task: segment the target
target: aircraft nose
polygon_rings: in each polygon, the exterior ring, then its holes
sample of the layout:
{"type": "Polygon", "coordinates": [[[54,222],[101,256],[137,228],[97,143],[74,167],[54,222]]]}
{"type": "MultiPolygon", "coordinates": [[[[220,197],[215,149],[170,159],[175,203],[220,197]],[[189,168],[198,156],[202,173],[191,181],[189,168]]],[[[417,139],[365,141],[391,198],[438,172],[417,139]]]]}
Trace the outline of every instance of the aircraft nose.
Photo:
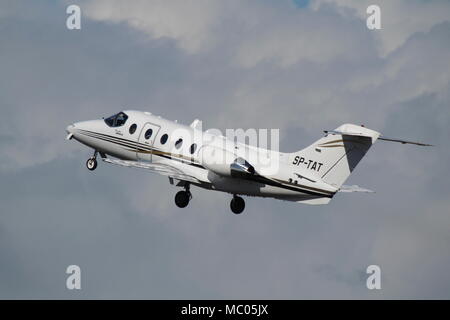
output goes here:
{"type": "Polygon", "coordinates": [[[74,128],[75,128],[74,124],[69,124],[71,125],[67,126],[66,131],[68,134],[73,134],[74,132],[74,128]]]}
{"type": "Polygon", "coordinates": [[[73,138],[75,130],[75,126],[76,125],[72,124],[68,126],[67,125],[66,131],[68,135],[66,136],[66,140],[71,140],[73,138]]]}
{"type": "Polygon", "coordinates": [[[84,131],[97,131],[100,126],[100,122],[97,120],[90,120],[86,121],[76,122],[66,127],[67,137],[68,141],[69,140],[73,137],[77,137],[84,131]]]}

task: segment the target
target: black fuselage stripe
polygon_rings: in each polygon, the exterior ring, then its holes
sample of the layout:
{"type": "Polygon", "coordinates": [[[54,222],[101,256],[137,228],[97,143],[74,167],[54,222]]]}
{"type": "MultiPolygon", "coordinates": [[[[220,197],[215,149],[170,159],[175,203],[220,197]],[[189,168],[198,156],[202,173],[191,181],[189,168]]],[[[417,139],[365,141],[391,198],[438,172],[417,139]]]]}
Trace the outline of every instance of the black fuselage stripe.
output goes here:
{"type": "Polygon", "coordinates": [[[159,154],[164,151],[157,150],[145,145],[137,144],[128,140],[109,136],[110,135],[97,134],[93,132],[85,131],[84,135],[94,138],[120,145],[132,149],[131,151],[137,152],[140,151],[150,151],[153,155],[162,157],[167,159],[180,161],[180,162],[194,166],[200,168],[205,169],[204,167],[198,164],[190,162],[185,160],[179,159],[170,155],[164,154],[159,154]],[[113,140],[119,139],[123,141],[113,140]],[[158,153],[152,153],[156,151],[158,153]]]}
{"type": "MultiPolygon", "coordinates": [[[[325,190],[323,189],[315,188],[303,185],[297,185],[300,187],[311,191],[314,192],[322,193],[330,195],[334,195],[336,192],[325,190]]],[[[284,185],[283,181],[278,180],[277,183],[280,183],[284,185]]],[[[292,184],[288,184],[288,186],[292,186],[292,184]]],[[[277,180],[276,178],[275,180],[277,180]]]]}
{"type": "MultiPolygon", "coordinates": [[[[105,137],[99,136],[93,134],[87,133],[81,133],[89,137],[102,140],[108,142],[109,142],[120,145],[125,147],[137,149],[139,147],[133,144],[128,143],[111,139],[105,137]]],[[[148,149],[148,151],[151,151],[151,149],[148,149]]]]}
{"type": "MultiPolygon", "coordinates": [[[[151,147],[125,139],[97,133],[89,131],[83,130],[79,131],[83,131],[86,136],[121,145],[122,146],[130,148],[134,148],[137,150],[130,150],[133,151],[152,151],[163,152],[151,147]]],[[[324,194],[296,187],[290,186],[285,185],[281,183],[275,182],[269,179],[262,177],[252,177],[251,180],[269,185],[280,188],[303,193],[312,195],[317,196],[331,198],[334,196],[334,193],[330,194],[324,194]]],[[[186,164],[204,169],[206,168],[198,164],[187,162],[177,158],[168,155],[160,154],[153,154],[153,155],[165,158],[170,160],[174,160],[179,161],[186,164]]],[[[329,191],[322,191],[325,192],[329,191]]]]}
{"type": "Polygon", "coordinates": [[[81,130],[85,133],[87,133],[94,137],[103,137],[107,139],[114,140],[118,141],[116,142],[121,142],[126,143],[130,145],[132,145],[136,147],[140,147],[145,148],[150,150],[154,150],[156,148],[153,148],[147,145],[137,142],[126,139],[121,138],[108,135],[94,132],[83,130],[81,130]]]}
{"type": "Polygon", "coordinates": [[[324,190],[323,192],[327,192],[327,194],[325,194],[308,190],[302,188],[290,186],[280,183],[271,180],[264,177],[257,177],[257,176],[252,178],[252,180],[269,185],[289,190],[294,191],[300,192],[312,195],[331,198],[335,195],[331,194],[324,190]]]}

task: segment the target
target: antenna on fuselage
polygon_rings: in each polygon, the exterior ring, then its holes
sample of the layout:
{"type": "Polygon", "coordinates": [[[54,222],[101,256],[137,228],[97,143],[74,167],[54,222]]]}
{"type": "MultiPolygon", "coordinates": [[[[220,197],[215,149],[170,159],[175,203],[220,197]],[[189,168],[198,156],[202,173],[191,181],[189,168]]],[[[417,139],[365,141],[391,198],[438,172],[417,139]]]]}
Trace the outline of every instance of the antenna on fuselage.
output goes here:
{"type": "Polygon", "coordinates": [[[201,130],[202,126],[202,121],[198,119],[196,119],[191,123],[190,127],[194,128],[195,129],[201,130]]]}

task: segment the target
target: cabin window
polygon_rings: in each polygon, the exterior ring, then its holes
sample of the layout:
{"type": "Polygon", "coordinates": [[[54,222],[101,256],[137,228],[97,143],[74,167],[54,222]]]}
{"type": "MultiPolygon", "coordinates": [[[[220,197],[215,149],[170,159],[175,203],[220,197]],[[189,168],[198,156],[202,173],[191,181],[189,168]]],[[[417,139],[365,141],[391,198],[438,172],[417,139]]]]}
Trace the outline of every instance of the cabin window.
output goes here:
{"type": "Polygon", "coordinates": [[[194,154],[197,148],[197,146],[195,143],[191,145],[190,148],[190,153],[193,154],[194,154]]]}
{"type": "Polygon", "coordinates": [[[148,140],[152,135],[153,131],[152,129],[148,129],[145,133],[145,139],[148,140]]]}
{"type": "Polygon", "coordinates": [[[132,134],[134,134],[137,128],[137,125],[136,124],[132,124],[129,129],[129,133],[132,134]]]}
{"type": "Polygon", "coordinates": [[[175,147],[176,149],[180,149],[182,145],[183,141],[180,137],[175,143],[175,147]]]}
{"type": "Polygon", "coordinates": [[[289,180],[289,183],[292,183],[292,178],[289,178],[288,182],[289,180]]]}
{"type": "Polygon", "coordinates": [[[118,127],[123,126],[126,122],[128,118],[128,116],[123,112],[121,112],[119,113],[107,118],[104,120],[106,124],[110,127],[118,127]]]}
{"type": "Polygon", "coordinates": [[[160,142],[161,144],[165,144],[166,143],[168,139],[168,135],[167,134],[163,134],[165,135],[161,136],[160,142]]]}

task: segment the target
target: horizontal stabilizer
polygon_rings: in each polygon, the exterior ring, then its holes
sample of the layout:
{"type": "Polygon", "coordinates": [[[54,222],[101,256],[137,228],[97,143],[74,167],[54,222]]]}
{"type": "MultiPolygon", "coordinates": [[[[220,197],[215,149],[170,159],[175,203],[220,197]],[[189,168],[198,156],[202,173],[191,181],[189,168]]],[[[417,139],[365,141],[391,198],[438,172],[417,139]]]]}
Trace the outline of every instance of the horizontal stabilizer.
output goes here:
{"type": "MultiPolygon", "coordinates": [[[[362,128],[362,129],[360,133],[355,127],[351,127],[351,130],[325,130],[324,132],[327,134],[333,134],[351,136],[369,137],[371,138],[372,136],[366,133],[362,132],[364,129],[364,127],[359,127],[362,128]]],[[[393,142],[398,142],[404,144],[410,144],[422,146],[432,146],[434,145],[418,142],[416,142],[405,140],[393,138],[384,137],[383,135],[378,136],[378,140],[381,140],[393,142]]]]}
{"type": "Polygon", "coordinates": [[[344,124],[334,130],[326,130],[324,131],[326,134],[339,135],[343,136],[361,138],[361,140],[366,140],[371,141],[372,145],[377,140],[380,135],[380,133],[376,131],[369,129],[365,127],[352,124],[344,124]]]}
{"type": "Polygon", "coordinates": [[[357,136],[373,138],[372,137],[371,135],[358,132],[341,131],[333,130],[324,130],[324,133],[329,134],[345,135],[352,136],[357,136]]]}
{"type": "Polygon", "coordinates": [[[360,192],[369,193],[373,193],[376,191],[374,191],[360,187],[356,185],[342,185],[338,192],[360,192]]]}
{"type": "Polygon", "coordinates": [[[393,138],[389,138],[382,136],[378,139],[381,140],[393,142],[398,142],[404,144],[412,144],[422,146],[432,146],[434,145],[428,144],[427,144],[419,142],[415,142],[398,139],[393,138]]]}

